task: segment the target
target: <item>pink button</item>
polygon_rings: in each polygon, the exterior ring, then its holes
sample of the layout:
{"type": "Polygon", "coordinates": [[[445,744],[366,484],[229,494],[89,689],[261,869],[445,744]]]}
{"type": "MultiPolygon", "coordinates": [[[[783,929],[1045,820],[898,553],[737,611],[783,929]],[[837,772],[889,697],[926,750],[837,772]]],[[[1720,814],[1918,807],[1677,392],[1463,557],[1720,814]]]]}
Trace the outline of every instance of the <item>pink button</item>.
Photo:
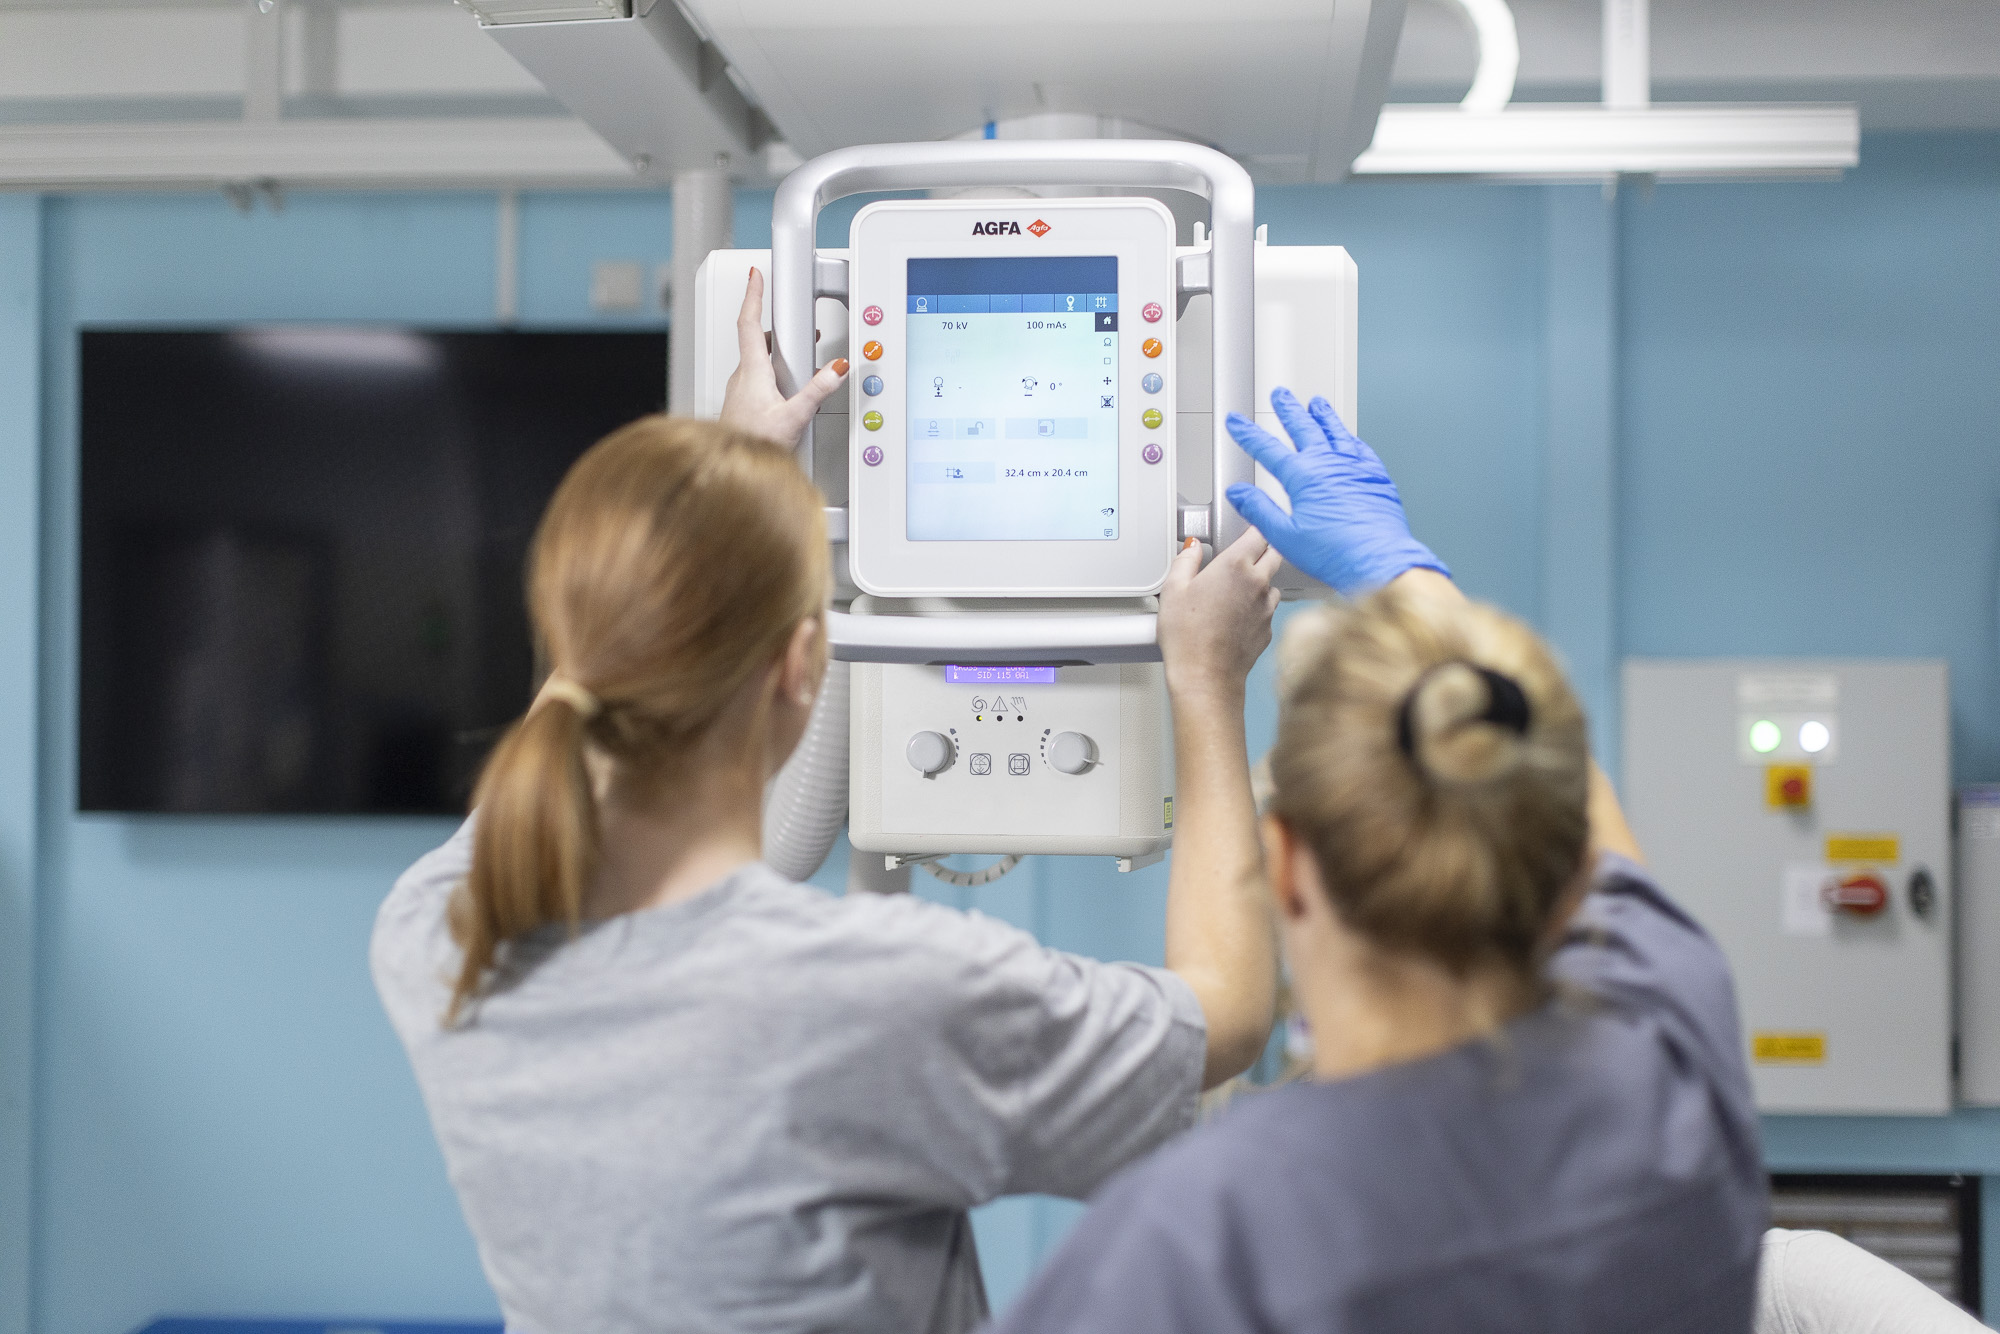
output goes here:
{"type": "Polygon", "coordinates": [[[882,450],[879,446],[869,445],[862,453],[862,457],[865,464],[872,467],[877,466],[883,461],[884,455],[882,450]]]}
{"type": "Polygon", "coordinates": [[[1149,323],[1160,321],[1163,317],[1163,309],[1159,303],[1147,303],[1142,310],[1143,319],[1149,323]]]}
{"type": "Polygon", "coordinates": [[[883,312],[881,307],[874,305],[867,306],[862,315],[864,323],[871,326],[880,324],[883,318],[883,312]]]}
{"type": "Polygon", "coordinates": [[[1148,464],[1158,464],[1164,457],[1163,450],[1158,444],[1148,443],[1141,452],[1142,459],[1148,464]]]}

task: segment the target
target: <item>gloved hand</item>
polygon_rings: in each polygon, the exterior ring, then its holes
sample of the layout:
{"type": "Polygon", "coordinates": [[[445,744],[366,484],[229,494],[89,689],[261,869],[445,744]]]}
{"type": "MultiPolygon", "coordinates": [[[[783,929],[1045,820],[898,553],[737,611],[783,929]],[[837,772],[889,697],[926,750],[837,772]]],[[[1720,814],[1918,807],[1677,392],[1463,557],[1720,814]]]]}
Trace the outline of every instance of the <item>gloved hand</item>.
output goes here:
{"type": "Polygon", "coordinates": [[[1227,498],[1294,566],[1351,597],[1382,586],[1409,569],[1424,567],[1450,576],[1448,568],[1411,534],[1399,494],[1377,454],[1348,430],[1327,400],[1317,396],[1306,409],[1289,390],[1281,387],[1272,392],[1272,406],[1294,443],[1288,445],[1240,414],[1230,413],[1225,422],[1232,438],[1283,485],[1292,506],[1290,515],[1255,485],[1239,483],[1227,488],[1227,498]]]}

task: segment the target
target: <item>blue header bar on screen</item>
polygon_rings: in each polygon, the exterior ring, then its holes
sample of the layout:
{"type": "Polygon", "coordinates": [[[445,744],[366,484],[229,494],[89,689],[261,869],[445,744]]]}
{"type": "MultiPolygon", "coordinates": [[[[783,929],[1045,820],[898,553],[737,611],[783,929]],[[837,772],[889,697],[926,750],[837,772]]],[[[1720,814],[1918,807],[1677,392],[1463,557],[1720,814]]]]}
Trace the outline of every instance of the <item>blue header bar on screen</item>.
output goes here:
{"type": "Polygon", "coordinates": [[[1117,311],[1117,293],[1025,293],[957,294],[913,293],[907,297],[907,313],[918,314],[1013,313],[1109,313],[1117,311]]]}
{"type": "Polygon", "coordinates": [[[914,258],[907,260],[907,292],[943,295],[988,295],[996,293],[1115,293],[1118,286],[1116,256],[1070,256],[1066,257],[996,257],[928,259],[914,258]]]}

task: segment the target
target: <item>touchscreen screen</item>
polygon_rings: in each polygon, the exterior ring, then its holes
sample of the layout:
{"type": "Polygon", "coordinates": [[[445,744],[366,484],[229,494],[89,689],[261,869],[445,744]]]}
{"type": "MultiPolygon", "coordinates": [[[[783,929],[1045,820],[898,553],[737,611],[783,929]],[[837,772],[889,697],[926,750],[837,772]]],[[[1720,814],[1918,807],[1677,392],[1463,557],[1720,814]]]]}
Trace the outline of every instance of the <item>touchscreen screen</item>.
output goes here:
{"type": "Polygon", "coordinates": [[[909,394],[907,536],[910,541],[1115,540],[1119,532],[1117,459],[1117,258],[1105,257],[909,259],[907,326],[909,394]]]}

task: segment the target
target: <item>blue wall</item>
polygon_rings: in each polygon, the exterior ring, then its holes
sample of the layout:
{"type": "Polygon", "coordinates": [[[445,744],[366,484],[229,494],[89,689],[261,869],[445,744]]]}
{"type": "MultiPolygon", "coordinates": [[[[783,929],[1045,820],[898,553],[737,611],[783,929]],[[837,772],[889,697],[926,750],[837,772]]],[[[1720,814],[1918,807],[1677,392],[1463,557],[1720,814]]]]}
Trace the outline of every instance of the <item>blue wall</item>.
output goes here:
{"type": "MultiPolygon", "coordinates": [[[[374,907],[397,869],[446,830],[430,821],[153,821],[73,815],[75,331],[79,324],[295,319],[487,324],[493,316],[494,202],[483,196],[292,196],[282,213],[238,214],[217,197],[0,198],[0,1333],[120,1334],[165,1311],[480,1317],[493,1309],[405,1065],[368,988],[364,946],[374,907]]],[[[1839,184],[1662,187],[1605,202],[1594,188],[1412,185],[1263,191],[1273,243],[1345,243],[1363,272],[1361,427],[1397,473],[1416,523],[1472,589],[1549,628],[1602,718],[1620,653],[1930,653],[1952,659],[1958,779],[2000,779],[2000,438],[1999,139],[1871,138],[1861,168],[1839,184]]],[[[672,239],[663,195],[524,196],[520,320],[529,326],[589,326],[588,265],[599,258],[665,262],[672,239]]],[[[1157,960],[1165,874],[1043,860],[980,892],[941,891],[1072,949],[1157,960]]],[[[1773,1118],[1766,1130],[1777,1166],[2000,1171],[2000,1114],[1965,1113],[1933,1122],[1773,1118]]],[[[1011,1293],[1076,1212],[1054,1201],[1008,1201],[980,1213],[980,1239],[995,1297],[1011,1293]]],[[[762,244],[768,198],[746,193],[738,204],[738,243],[762,244]]],[[[1265,690],[1252,706],[1253,737],[1268,740],[1274,715],[1265,690]]]]}

